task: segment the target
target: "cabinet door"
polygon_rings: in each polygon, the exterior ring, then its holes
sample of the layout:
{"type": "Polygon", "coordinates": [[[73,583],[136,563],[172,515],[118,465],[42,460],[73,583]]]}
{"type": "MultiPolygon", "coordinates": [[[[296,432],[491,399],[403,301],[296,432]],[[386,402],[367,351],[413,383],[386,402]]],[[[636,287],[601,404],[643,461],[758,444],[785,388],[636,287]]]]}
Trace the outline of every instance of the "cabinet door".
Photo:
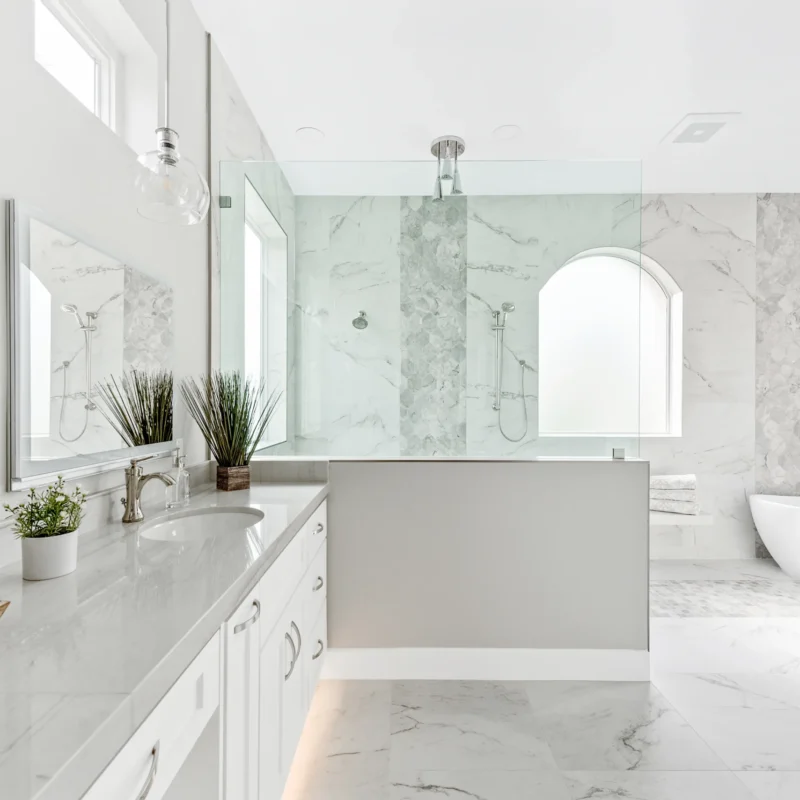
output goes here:
{"type": "Polygon", "coordinates": [[[257,592],[253,592],[225,624],[226,669],[225,678],[224,773],[225,800],[257,800],[259,776],[259,651],[260,633],[259,628],[260,606],[257,596],[257,592]]]}
{"type": "Polygon", "coordinates": [[[305,643],[302,639],[302,631],[298,642],[298,595],[292,600],[262,648],[260,659],[261,704],[260,763],[260,800],[275,800],[280,797],[293,760],[295,750],[303,724],[303,686],[302,667],[305,643]]]}

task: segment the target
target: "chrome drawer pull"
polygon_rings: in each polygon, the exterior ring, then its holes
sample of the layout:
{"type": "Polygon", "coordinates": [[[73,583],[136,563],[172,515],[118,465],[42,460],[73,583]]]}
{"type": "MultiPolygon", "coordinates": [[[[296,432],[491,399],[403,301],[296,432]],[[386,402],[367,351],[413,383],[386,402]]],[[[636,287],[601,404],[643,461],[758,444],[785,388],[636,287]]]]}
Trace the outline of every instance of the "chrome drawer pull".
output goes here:
{"type": "Polygon", "coordinates": [[[313,532],[315,535],[324,531],[324,526],[322,523],[318,523],[313,532]]]}
{"type": "Polygon", "coordinates": [[[288,681],[292,674],[294,670],[296,663],[298,654],[295,646],[294,641],[289,633],[285,633],[285,638],[288,640],[292,650],[292,660],[289,669],[288,673],[285,674],[285,681],[288,681]]]}
{"type": "Polygon", "coordinates": [[[298,642],[297,647],[297,653],[299,657],[299,655],[302,649],[302,640],[299,628],[293,620],[290,625],[295,631],[297,635],[298,642]]]}
{"type": "Polygon", "coordinates": [[[323,588],[324,584],[324,579],[320,576],[318,576],[317,582],[313,588],[313,591],[316,592],[323,588]]]}
{"type": "Polygon", "coordinates": [[[153,747],[151,753],[152,757],[152,761],[146,781],[141,791],[137,796],[136,800],[146,800],[153,786],[157,772],[160,748],[160,743],[158,740],[153,747]]]}
{"type": "Polygon", "coordinates": [[[236,625],[233,630],[234,634],[237,634],[245,630],[253,624],[260,618],[261,606],[259,600],[254,600],[253,605],[256,609],[255,613],[246,621],[236,625]]]}
{"type": "Polygon", "coordinates": [[[313,655],[312,656],[312,660],[317,660],[322,654],[324,649],[324,645],[322,641],[318,639],[318,643],[319,647],[318,651],[313,655]]]}

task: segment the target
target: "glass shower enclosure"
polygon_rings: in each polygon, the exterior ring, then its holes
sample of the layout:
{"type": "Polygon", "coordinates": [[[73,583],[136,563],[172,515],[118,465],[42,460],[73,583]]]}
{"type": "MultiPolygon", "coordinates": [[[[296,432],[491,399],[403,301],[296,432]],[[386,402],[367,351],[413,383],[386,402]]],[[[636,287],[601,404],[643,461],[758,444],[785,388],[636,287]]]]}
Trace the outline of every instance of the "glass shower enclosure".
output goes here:
{"type": "Polygon", "coordinates": [[[615,447],[635,458],[641,433],[655,434],[673,424],[675,400],[669,373],[669,293],[647,270],[641,259],[641,174],[639,162],[460,162],[464,194],[432,198],[436,162],[395,163],[222,162],[217,311],[220,366],[240,370],[282,394],[281,407],[259,454],[336,458],[462,458],[610,457],[615,447]]]}

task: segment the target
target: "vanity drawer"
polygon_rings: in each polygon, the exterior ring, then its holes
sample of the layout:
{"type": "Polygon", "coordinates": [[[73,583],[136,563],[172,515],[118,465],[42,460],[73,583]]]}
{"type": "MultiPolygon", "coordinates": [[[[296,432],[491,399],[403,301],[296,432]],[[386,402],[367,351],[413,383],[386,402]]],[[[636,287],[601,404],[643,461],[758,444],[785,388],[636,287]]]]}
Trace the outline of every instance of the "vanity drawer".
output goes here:
{"type": "Polygon", "coordinates": [[[304,626],[309,632],[318,619],[322,610],[326,604],[327,596],[327,545],[324,541],[308,571],[304,577],[301,589],[303,593],[304,613],[304,626]]]}
{"type": "Polygon", "coordinates": [[[311,563],[316,556],[321,546],[326,539],[327,535],[327,501],[325,500],[314,512],[304,527],[303,533],[306,540],[306,553],[307,563],[311,563]]]}
{"type": "Polygon", "coordinates": [[[304,530],[301,530],[295,537],[265,574],[259,583],[258,592],[261,605],[261,645],[266,642],[301,581],[306,570],[306,562],[304,550],[304,530]]]}
{"type": "Polygon", "coordinates": [[[141,797],[153,800],[162,798],[219,705],[220,679],[220,636],[218,632],[182,675],[84,796],[84,800],[136,800],[141,797]]]}

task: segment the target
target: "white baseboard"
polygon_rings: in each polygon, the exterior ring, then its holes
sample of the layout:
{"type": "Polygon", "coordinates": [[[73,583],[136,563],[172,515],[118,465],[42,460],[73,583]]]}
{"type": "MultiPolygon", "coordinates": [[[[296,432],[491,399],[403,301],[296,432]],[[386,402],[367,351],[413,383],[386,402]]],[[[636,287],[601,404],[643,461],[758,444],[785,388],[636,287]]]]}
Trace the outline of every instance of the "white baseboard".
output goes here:
{"type": "Polygon", "coordinates": [[[650,677],[649,652],[629,650],[429,648],[333,648],[327,653],[322,675],[324,679],[345,680],[501,680],[508,681],[557,680],[590,681],[648,681],[650,677]]]}

